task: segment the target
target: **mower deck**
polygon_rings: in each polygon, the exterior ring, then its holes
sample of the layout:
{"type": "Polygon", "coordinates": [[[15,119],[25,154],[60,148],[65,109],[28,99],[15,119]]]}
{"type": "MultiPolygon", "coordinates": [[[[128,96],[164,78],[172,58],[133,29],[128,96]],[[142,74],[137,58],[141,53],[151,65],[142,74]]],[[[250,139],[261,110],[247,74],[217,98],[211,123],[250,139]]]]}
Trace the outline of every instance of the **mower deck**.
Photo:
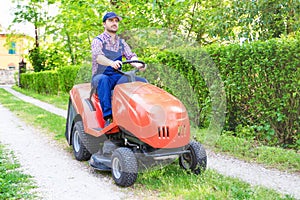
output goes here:
{"type": "Polygon", "coordinates": [[[98,153],[92,155],[89,162],[90,166],[91,166],[95,169],[101,171],[111,171],[111,159],[102,155],[98,153]]]}

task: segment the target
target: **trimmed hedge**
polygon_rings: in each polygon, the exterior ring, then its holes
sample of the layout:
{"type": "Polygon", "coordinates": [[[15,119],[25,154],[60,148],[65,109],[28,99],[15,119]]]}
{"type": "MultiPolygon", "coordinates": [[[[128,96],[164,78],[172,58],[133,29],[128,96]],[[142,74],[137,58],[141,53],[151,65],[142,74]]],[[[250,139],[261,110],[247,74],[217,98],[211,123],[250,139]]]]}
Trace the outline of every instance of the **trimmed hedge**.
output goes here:
{"type": "Polygon", "coordinates": [[[79,71],[80,67],[76,66],[69,66],[65,67],[62,67],[56,70],[45,71],[39,72],[30,72],[22,74],[21,73],[21,78],[20,82],[22,87],[35,92],[45,94],[52,94],[56,95],[60,92],[69,92],[72,87],[73,86],[77,76],[77,72],[79,71]]]}
{"type": "Polygon", "coordinates": [[[300,37],[296,38],[290,38],[274,39],[264,42],[255,42],[250,44],[223,46],[217,48],[213,47],[207,48],[207,50],[218,67],[226,88],[227,104],[228,109],[227,128],[232,130],[236,129],[239,125],[250,126],[254,128],[258,134],[256,138],[267,141],[270,144],[296,145],[300,146],[300,75],[300,37]]]}
{"type": "Polygon", "coordinates": [[[58,85],[59,87],[58,80],[58,75],[56,71],[42,71],[44,72],[39,72],[33,73],[33,72],[21,74],[21,81],[20,79],[21,85],[22,87],[27,89],[30,90],[34,91],[38,93],[51,94],[58,94],[58,85]]]}
{"type": "MultiPolygon", "coordinates": [[[[300,37],[296,38],[288,38],[274,39],[264,42],[260,41],[241,45],[237,44],[225,46],[210,46],[205,48],[210,57],[209,59],[201,50],[191,48],[158,53],[155,57],[168,68],[173,68],[179,71],[189,82],[198,98],[198,102],[204,109],[208,104],[213,103],[212,95],[207,92],[207,88],[218,76],[213,73],[209,72],[212,76],[206,77],[207,87],[203,82],[204,75],[208,69],[213,68],[212,60],[218,69],[225,88],[227,112],[225,128],[227,130],[239,131],[243,127],[250,127],[247,134],[252,133],[252,136],[261,141],[274,145],[280,145],[299,148],[300,144],[300,55],[300,37]]],[[[205,116],[209,118],[208,112],[203,112],[200,108],[198,115],[202,118],[205,126],[205,116]]],[[[176,79],[174,81],[178,83],[176,79]]]]}
{"type": "Polygon", "coordinates": [[[61,92],[65,92],[68,93],[71,89],[72,88],[77,77],[78,72],[80,68],[79,66],[66,66],[68,67],[64,67],[58,68],[57,72],[59,80],[59,89],[61,92]]]}

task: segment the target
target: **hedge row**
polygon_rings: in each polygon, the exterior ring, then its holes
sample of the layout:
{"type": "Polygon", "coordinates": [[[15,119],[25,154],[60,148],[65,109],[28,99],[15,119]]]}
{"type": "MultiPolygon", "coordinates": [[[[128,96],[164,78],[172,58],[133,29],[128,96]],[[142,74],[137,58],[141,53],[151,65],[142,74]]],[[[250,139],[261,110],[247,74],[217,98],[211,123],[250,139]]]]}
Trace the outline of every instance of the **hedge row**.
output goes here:
{"type": "Polygon", "coordinates": [[[76,66],[68,66],[66,67],[62,67],[56,70],[37,72],[32,72],[21,74],[21,77],[20,82],[22,87],[35,92],[45,94],[57,94],[60,92],[69,92],[73,85],[80,67],[76,66]]]}
{"type": "Polygon", "coordinates": [[[227,124],[229,129],[236,129],[240,124],[254,128],[259,135],[255,136],[261,140],[265,140],[274,144],[287,144],[300,146],[300,62],[300,38],[285,38],[281,39],[274,39],[264,42],[258,42],[242,45],[232,45],[224,47],[214,48],[208,48],[207,50],[218,67],[225,85],[227,101],[228,115],[227,124]]]}
{"type": "MultiPolygon", "coordinates": [[[[218,90],[214,89],[214,81],[218,81],[218,76],[223,80],[223,84],[215,84],[225,88],[227,112],[226,117],[225,129],[234,131],[241,130],[241,127],[248,127],[250,131],[244,134],[251,134],[246,137],[255,138],[273,145],[282,145],[292,147],[300,147],[300,52],[300,39],[299,38],[288,38],[274,39],[264,42],[254,42],[250,44],[221,46],[212,46],[205,48],[206,54],[201,50],[191,48],[159,53],[156,58],[168,68],[173,68],[180,72],[187,79],[198,98],[198,102],[201,108],[206,108],[214,101],[211,97],[217,95],[212,93],[212,88],[222,96],[222,88],[218,90]],[[213,69],[217,67],[219,75],[213,69]]],[[[200,109],[198,114],[205,125],[205,117],[208,117],[207,112],[200,109]]],[[[181,84],[175,79],[177,86],[181,84]]]]}

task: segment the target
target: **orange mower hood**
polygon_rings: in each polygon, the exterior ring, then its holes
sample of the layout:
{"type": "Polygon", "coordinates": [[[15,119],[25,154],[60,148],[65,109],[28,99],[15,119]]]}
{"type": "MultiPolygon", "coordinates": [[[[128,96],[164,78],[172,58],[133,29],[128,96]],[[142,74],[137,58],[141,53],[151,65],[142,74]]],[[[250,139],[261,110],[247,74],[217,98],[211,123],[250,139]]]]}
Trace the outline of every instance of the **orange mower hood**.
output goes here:
{"type": "Polygon", "coordinates": [[[188,144],[190,137],[190,126],[187,111],[183,104],[175,97],[161,89],[151,84],[139,82],[131,82],[133,83],[120,84],[115,87],[112,103],[113,117],[116,124],[132,134],[140,140],[155,148],[172,148],[181,147],[188,144]]]}

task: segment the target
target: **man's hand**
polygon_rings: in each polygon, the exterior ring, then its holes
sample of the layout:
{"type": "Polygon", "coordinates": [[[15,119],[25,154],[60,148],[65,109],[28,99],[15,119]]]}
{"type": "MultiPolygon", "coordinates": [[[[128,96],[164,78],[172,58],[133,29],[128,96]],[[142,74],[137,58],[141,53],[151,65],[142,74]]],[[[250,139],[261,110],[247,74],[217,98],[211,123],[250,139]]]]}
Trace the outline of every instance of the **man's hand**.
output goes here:
{"type": "Polygon", "coordinates": [[[105,66],[110,66],[115,69],[118,69],[120,66],[121,68],[122,62],[118,60],[114,61],[109,59],[103,55],[98,55],[97,58],[97,63],[105,66]]]}
{"type": "Polygon", "coordinates": [[[122,62],[119,60],[115,60],[117,61],[112,61],[110,65],[111,67],[117,70],[118,69],[122,66],[122,62]]]}
{"type": "MultiPolygon", "coordinates": [[[[139,64],[141,65],[135,68],[140,69],[138,70],[142,72],[146,70],[147,66],[145,63],[144,68],[142,64],[139,64]]],[[[138,64],[140,63],[135,63],[138,64]]]]}
{"type": "MultiPolygon", "coordinates": [[[[131,65],[137,68],[138,69],[140,70],[138,71],[146,71],[144,70],[148,67],[147,66],[146,64],[143,68],[143,64],[139,63],[131,63],[131,65]]],[[[130,59],[131,60],[137,60],[139,59],[135,56],[130,59]]]]}

